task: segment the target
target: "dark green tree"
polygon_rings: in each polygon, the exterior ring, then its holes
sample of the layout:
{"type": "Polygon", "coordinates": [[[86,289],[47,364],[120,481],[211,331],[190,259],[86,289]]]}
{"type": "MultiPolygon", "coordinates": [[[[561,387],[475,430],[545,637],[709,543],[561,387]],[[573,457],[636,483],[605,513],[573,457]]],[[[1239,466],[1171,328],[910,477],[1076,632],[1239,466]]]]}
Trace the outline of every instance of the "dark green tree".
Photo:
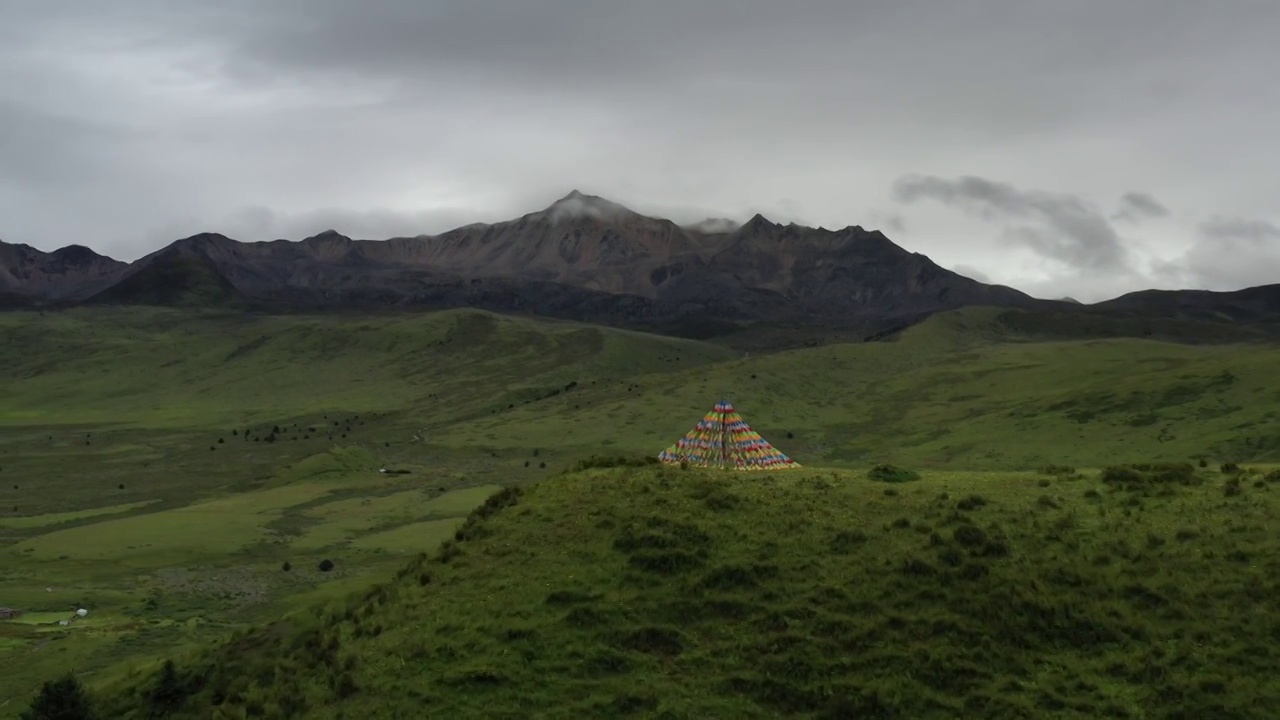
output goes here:
{"type": "Polygon", "coordinates": [[[91,702],[84,688],[76,677],[69,673],[56,680],[46,681],[31,707],[20,715],[21,720],[96,720],[99,716],[92,706],[91,702]]]}
{"type": "Polygon", "coordinates": [[[166,660],[163,665],[149,693],[148,702],[153,717],[169,717],[180,708],[194,689],[188,681],[177,669],[172,660],[166,660]]]}

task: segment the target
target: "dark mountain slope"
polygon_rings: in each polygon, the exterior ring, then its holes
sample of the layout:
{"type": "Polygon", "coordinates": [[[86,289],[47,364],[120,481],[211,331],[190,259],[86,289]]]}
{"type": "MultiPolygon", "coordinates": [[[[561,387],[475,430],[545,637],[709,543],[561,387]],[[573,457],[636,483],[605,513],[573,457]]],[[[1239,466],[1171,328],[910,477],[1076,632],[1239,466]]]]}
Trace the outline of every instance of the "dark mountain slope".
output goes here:
{"type": "Polygon", "coordinates": [[[128,268],[127,264],[101,255],[82,245],[70,245],[49,253],[21,244],[11,244],[0,241],[0,291],[45,300],[80,299],[109,285],[120,278],[128,268]]]}
{"type": "Polygon", "coordinates": [[[166,252],[130,274],[118,283],[86,300],[90,304],[123,304],[189,307],[223,307],[244,305],[246,298],[210,261],[173,252],[166,252]]]}
{"type": "MultiPolygon", "coordinates": [[[[878,231],[852,226],[837,230],[775,224],[759,214],[743,225],[718,220],[683,228],[668,220],[645,216],[616,203],[575,191],[544,209],[506,222],[472,224],[435,236],[399,237],[384,241],[356,240],[330,230],[300,241],[240,242],[211,232],[184,238],[127,266],[76,245],[48,255],[22,246],[0,245],[0,292],[11,294],[6,305],[75,301],[92,296],[95,302],[158,303],[228,302],[230,297],[269,310],[325,310],[379,307],[480,307],[499,312],[535,314],[704,337],[753,324],[759,337],[785,330],[792,341],[819,342],[823,335],[885,336],[937,312],[975,305],[1027,310],[1017,321],[1026,327],[1040,323],[1077,335],[1107,317],[1109,331],[1151,336],[1142,318],[1258,325],[1280,313],[1280,285],[1227,293],[1196,291],[1146,291],[1089,307],[1068,301],[1038,300],[1011,288],[981,283],[943,268],[925,256],[902,249],[878,231]]],[[[1198,338],[1207,327],[1181,325],[1173,335],[1189,326],[1198,338]]]]}
{"type": "Polygon", "coordinates": [[[701,247],[692,235],[671,221],[643,216],[613,202],[574,192],[545,209],[508,222],[464,227],[425,241],[432,266],[468,276],[511,277],[558,282],[611,292],[656,297],[653,285],[645,280],[653,269],[671,259],[695,254],[701,247]]]}
{"type": "MultiPolygon", "coordinates": [[[[935,311],[976,303],[1023,307],[1036,301],[1014,290],[983,285],[941,268],[927,258],[901,249],[879,233],[852,227],[839,231],[777,225],[760,216],[731,232],[704,232],[682,228],[668,220],[648,217],[601,198],[574,192],[543,210],[503,223],[470,225],[439,235],[376,241],[354,240],[331,230],[298,242],[283,241],[242,243],[214,233],[184,238],[130,266],[129,277],[167,258],[185,258],[211,270],[243,296],[264,307],[297,309],[378,306],[482,307],[501,312],[536,313],[587,321],[681,331],[701,336],[751,322],[831,325],[871,332],[906,323],[935,311]]],[[[139,293],[136,282],[124,291],[99,294],[96,301],[162,302],[154,281],[139,293]]],[[[160,272],[165,287],[171,282],[172,268],[160,272]]],[[[180,292],[179,298],[201,297],[199,293],[180,292]]]]}
{"type": "Polygon", "coordinates": [[[1099,308],[1161,317],[1209,320],[1256,321],[1280,314],[1280,283],[1227,292],[1200,290],[1148,290],[1130,293],[1094,306],[1099,308]]]}
{"type": "Polygon", "coordinates": [[[868,231],[857,225],[837,231],[775,224],[759,215],[725,239],[723,247],[710,257],[709,266],[739,279],[748,286],[772,290],[797,301],[810,312],[827,310],[841,313],[906,316],[966,305],[1030,306],[1036,302],[1033,298],[1010,288],[982,284],[941,267],[925,256],[902,249],[878,231],[868,231]]]}
{"type": "Polygon", "coordinates": [[[0,290],[0,310],[24,309],[36,305],[37,300],[31,296],[9,291],[0,290]]]}

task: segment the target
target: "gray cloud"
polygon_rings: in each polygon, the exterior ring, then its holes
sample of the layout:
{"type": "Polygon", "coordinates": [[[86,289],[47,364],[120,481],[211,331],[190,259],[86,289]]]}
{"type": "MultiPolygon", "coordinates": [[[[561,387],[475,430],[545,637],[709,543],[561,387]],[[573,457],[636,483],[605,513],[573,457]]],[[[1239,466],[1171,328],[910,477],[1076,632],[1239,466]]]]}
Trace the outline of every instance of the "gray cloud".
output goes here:
{"type": "Polygon", "coordinates": [[[1268,242],[1280,243],[1280,227],[1269,221],[1218,216],[1199,223],[1199,231],[1204,237],[1214,241],[1223,242],[1236,246],[1242,243],[1262,245],[1268,242]]]}
{"type": "Polygon", "coordinates": [[[977,281],[990,284],[994,281],[988,274],[977,268],[969,265],[957,264],[951,268],[954,272],[977,281]]]}
{"type": "Polygon", "coordinates": [[[1068,194],[1020,190],[1009,184],[972,176],[949,179],[930,176],[913,175],[900,178],[894,185],[893,193],[898,201],[909,204],[924,200],[933,200],[977,215],[987,221],[1006,225],[1005,237],[1044,256],[1076,269],[1116,272],[1128,268],[1128,257],[1119,236],[1101,213],[1080,197],[1068,194]]]}
{"type": "MultiPolygon", "coordinates": [[[[1092,284],[1061,268],[1086,267],[1099,279],[1112,258],[1140,268],[1180,262],[1183,249],[1202,238],[1180,213],[1265,218],[1273,211],[1274,164],[1264,152],[1280,119],[1280,89],[1271,76],[1280,62],[1280,4],[1248,1],[1222,6],[1179,0],[1056,3],[811,0],[798,9],[767,0],[654,0],[644,3],[603,3],[590,0],[373,0],[357,5],[343,1],[66,0],[50,3],[0,2],[0,237],[49,249],[75,241],[117,256],[140,253],[182,234],[203,230],[296,237],[329,226],[356,237],[428,232],[438,224],[501,220],[540,209],[575,187],[648,213],[670,208],[677,222],[753,215],[836,228],[855,223],[905,234],[872,210],[886,206],[885,188],[910,167],[936,178],[1002,178],[1014,188],[1069,187],[1108,200],[1141,186],[1181,212],[1163,217],[1161,243],[1114,247],[1091,205],[1015,189],[1023,215],[981,200],[1011,228],[1002,241],[980,223],[966,224],[924,202],[903,211],[907,247],[945,262],[980,267],[998,281],[1027,288],[1059,278],[1084,298],[1092,284]],[[1006,245],[1012,239],[1053,262],[1028,265],[1006,245]],[[270,208],[271,221],[244,215],[247,207],[270,208]]],[[[1105,280],[1132,288],[1146,279],[1121,273],[1105,280]]]]}
{"type": "Polygon", "coordinates": [[[547,213],[552,223],[559,223],[581,218],[590,218],[601,221],[606,221],[624,216],[628,209],[623,206],[603,198],[582,194],[577,191],[558,200],[549,207],[547,213]]]}
{"type": "Polygon", "coordinates": [[[1119,210],[1112,215],[1113,219],[1132,221],[1148,218],[1160,218],[1170,216],[1170,210],[1148,193],[1128,192],[1121,197],[1119,210]]]}
{"type": "Polygon", "coordinates": [[[26,106],[13,100],[0,98],[0,176],[21,181],[28,191],[59,192],[73,186],[82,187],[101,180],[111,171],[116,150],[134,146],[140,138],[125,130],[95,121],[90,117],[78,117],[26,106]]]}
{"type": "Polygon", "coordinates": [[[699,232],[710,233],[729,233],[735,231],[743,225],[741,222],[726,218],[708,218],[704,220],[686,225],[685,227],[699,232]]]}
{"type": "Polygon", "coordinates": [[[904,217],[899,213],[874,210],[866,214],[866,220],[863,225],[872,229],[881,229],[891,236],[898,236],[907,233],[907,223],[904,217]]]}
{"type": "Polygon", "coordinates": [[[1280,283],[1280,225],[1264,220],[1217,216],[1203,221],[1198,225],[1199,237],[1180,258],[1161,264],[1159,270],[1163,279],[1180,285],[1207,288],[1238,287],[1280,283]]]}

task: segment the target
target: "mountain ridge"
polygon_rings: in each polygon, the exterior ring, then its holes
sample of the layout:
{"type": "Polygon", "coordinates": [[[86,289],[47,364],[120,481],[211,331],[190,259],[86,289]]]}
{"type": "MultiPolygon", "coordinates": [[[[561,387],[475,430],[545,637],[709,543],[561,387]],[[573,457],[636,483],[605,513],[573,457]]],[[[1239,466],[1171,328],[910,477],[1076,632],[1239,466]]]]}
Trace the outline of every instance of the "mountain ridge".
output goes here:
{"type": "Polygon", "coordinates": [[[1251,320],[1280,310],[1280,286],[1227,293],[1204,291],[1145,291],[1086,306],[1069,300],[1041,300],[1008,286],[982,283],[936,264],[928,256],[902,248],[880,231],[852,224],[838,230],[774,223],[759,212],[742,224],[714,218],[689,226],[636,212],[621,204],[576,189],[546,207],[509,220],[465,225],[437,234],[379,240],[354,239],[332,228],[299,240],[242,242],[212,231],[181,238],[128,264],[106,257],[82,245],[70,245],[50,253],[0,242],[0,291],[6,295],[2,307],[79,304],[184,304],[199,301],[267,309],[324,309],[370,307],[477,307],[500,312],[535,312],[601,324],[659,327],[716,321],[862,329],[878,334],[942,311],[974,305],[1059,311],[1069,308],[1199,319],[1251,320]]]}

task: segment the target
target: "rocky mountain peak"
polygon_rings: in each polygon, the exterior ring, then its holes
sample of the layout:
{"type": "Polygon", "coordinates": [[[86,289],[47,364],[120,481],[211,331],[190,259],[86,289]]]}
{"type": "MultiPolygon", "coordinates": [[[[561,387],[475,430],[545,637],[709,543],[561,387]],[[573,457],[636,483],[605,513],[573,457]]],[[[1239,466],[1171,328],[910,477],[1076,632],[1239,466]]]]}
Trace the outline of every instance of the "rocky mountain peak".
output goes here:
{"type": "Polygon", "coordinates": [[[555,223],[586,218],[602,221],[611,221],[639,217],[638,214],[623,206],[598,196],[585,194],[575,189],[565,196],[554,202],[538,215],[538,219],[544,219],[555,223]]]}

